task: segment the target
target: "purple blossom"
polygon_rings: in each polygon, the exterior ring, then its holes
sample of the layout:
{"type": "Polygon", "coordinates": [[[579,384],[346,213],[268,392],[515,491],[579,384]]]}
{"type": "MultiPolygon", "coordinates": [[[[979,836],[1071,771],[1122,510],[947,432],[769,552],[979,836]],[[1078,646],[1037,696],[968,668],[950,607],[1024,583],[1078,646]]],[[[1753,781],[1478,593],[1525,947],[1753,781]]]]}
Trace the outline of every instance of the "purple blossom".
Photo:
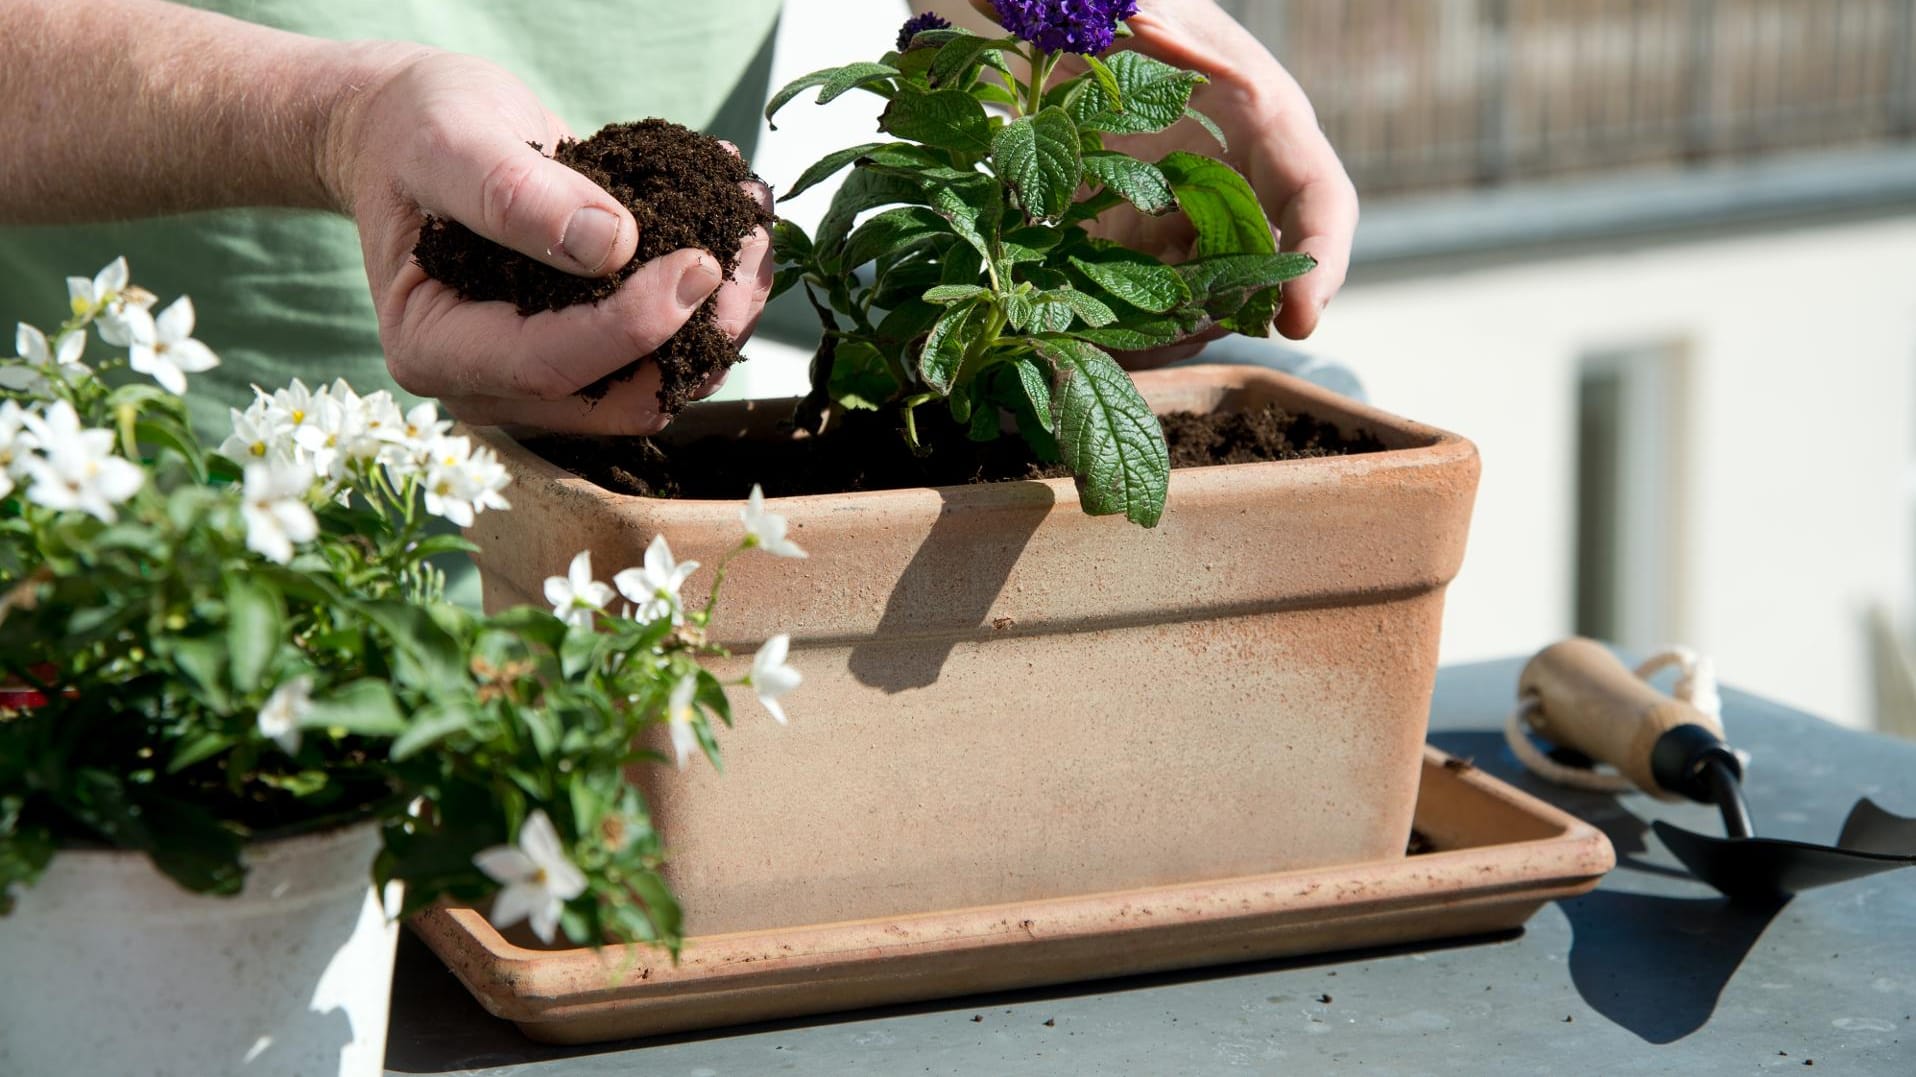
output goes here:
{"type": "Polygon", "coordinates": [[[952,25],[947,19],[935,13],[928,12],[914,16],[905,22],[899,32],[896,45],[897,51],[904,52],[911,48],[913,39],[918,33],[930,30],[949,29],[952,25]]]}
{"type": "Polygon", "coordinates": [[[1033,43],[1047,52],[1066,52],[1095,55],[1105,52],[1114,43],[1116,24],[1137,14],[1137,0],[992,0],[1004,29],[1012,35],[1033,43]]]}

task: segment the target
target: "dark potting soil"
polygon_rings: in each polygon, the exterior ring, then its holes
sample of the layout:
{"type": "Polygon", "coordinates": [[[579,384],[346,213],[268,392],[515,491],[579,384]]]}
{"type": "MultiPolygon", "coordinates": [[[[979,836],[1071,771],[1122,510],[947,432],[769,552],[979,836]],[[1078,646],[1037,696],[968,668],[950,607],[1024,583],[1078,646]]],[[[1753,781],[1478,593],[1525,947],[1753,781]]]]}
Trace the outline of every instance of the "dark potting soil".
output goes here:
{"type": "MultiPolygon", "coordinates": [[[[762,484],[767,497],[1027,480],[1068,476],[1063,466],[1042,464],[1015,434],[984,443],[973,442],[942,408],[928,405],[918,409],[918,434],[932,451],[916,458],[901,443],[897,417],[890,412],[856,411],[838,418],[822,437],[769,441],[708,437],[680,443],[669,438],[603,438],[549,435],[528,439],[526,446],[562,468],[618,493],[665,498],[732,499],[745,497],[754,483],[762,484]]],[[[1366,431],[1347,438],[1332,424],[1274,406],[1238,413],[1172,413],[1161,417],[1173,467],[1282,460],[1382,451],[1383,445],[1366,431]]]]}
{"type": "MultiPolygon", "coordinates": [[[[716,140],[665,120],[649,119],[635,123],[609,125],[587,139],[563,141],[552,156],[602,186],[630,210],[639,230],[634,259],[606,278],[582,278],[551,267],[478,236],[456,221],[427,217],[413,255],[424,271],[472,300],[512,302],[525,315],[606,299],[644,262],[683,248],[703,248],[717,260],[728,280],[736,269],[742,244],[754,228],[771,220],[739,184],[758,179],[743,161],[716,140]]],[[[631,379],[646,358],[660,366],[659,404],[667,415],[678,412],[709,379],[741,358],[714,320],[714,300],[707,299],[686,325],[649,357],[642,357],[578,393],[589,401],[601,399],[613,384],[631,379]]]]}

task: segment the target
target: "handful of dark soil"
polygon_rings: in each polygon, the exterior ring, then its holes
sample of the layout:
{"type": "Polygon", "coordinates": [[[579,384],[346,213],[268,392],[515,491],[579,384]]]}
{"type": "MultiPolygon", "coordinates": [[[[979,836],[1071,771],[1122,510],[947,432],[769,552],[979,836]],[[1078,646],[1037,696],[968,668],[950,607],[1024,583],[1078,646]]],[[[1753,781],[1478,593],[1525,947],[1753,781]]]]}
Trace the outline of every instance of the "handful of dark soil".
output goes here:
{"type": "MultiPolygon", "coordinates": [[[[745,163],[716,140],[659,118],[608,126],[583,141],[563,141],[552,156],[602,186],[630,210],[639,228],[635,258],[610,276],[596,279],[573,276],[482,238],[454,220],[428,217],[413,254],[423,271],[472,300],[513,302],[523,315],[601,300],[610,295],[646,261],[683,248],[703,248],[717,260],[727,280],[734,276],[743,242],[755,227],[772,220],[738,185],[757,178],[745,163]]],[[[703,383],[741,358],[714,320],[714,300],[709,299],[683,327],[649,357],[635,357],[630,364],[578,392],[586,400],[600,400],[613,384],[630,379],[647,358],[660,366],[659,404],[666,415],[677,413],[703,383]]]]}

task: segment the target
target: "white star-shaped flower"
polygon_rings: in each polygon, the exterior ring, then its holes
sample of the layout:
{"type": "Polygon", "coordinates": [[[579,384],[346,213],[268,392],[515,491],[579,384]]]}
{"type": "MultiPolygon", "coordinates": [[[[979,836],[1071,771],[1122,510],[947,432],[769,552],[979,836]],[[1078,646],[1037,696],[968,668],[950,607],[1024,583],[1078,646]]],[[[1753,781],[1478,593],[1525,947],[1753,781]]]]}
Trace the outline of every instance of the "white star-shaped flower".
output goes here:
{"type": "Polygon", "coordinates": [[[247,530],[246,547],[275,563],[286,564],[293,558],[294,545],[312,541],[318,534],[317,520],[306,500],[313,483],[313,475],[303,467],[289,460],[274,458],[262,463],[247,463],[244,473],[242,515],[247,530]]]}
{"type": "Polygon", "coordinates": [[[114,507],[132,497],[144,484],[145,470],[113,454],[114,434],[108,430],[83,428],[72,406],[62,399],[47,407],[43,413],[24,412],[20,418],[38,453],[16,462],[31,480],[27,499],[55,511],[81,511],[109,524],[118,519],[114,507]]]}
{"type": "Polygon", "coordinates": [[[100,334],[108,343],[128,349],[130,366],[134,371],[148,375],[174,395],[186,394],[186,373],[201,373],[220,365],[217,356],[205,345],[191,336],[196,321],[190,298],[182,296],[155,317],[138,306],[128,305],[104,315],[99,323],[100,334]]]}
{"type": "Polygon", "coordinates": [[[16,353],[21,363],[0,363],[0,389],[38,393],[47,383],[45,372],[57,367],[64,376],[84,372],[88,369],[81,361],[86,339],[84,332],[68,332],[54,347],[41,330],[26,323],[18,323],[16,329],[16,353]]]}
{"type": "Polygon", "coordinates": [[[621,594],[638,606],[633,615],[639,621],[651,621],[669,617],[675,625],[683,620],[680,589],[687,577],[700,566],[696,561],[676,562],[663,534],[657,534],[645,551],[642,567],[628,568],[615,575],[613,582],[621,594]]]}
{"type": "Polygon", "coordinates": [[[552,605],[554,614],[570,625],[587,626],[594,624],[594,616],[610,602],[614,593],[611,587],[593,578],[589,551],[582,550],[572,559],[566,577],[550,577],[545,580],[544,591],[547,601],[552,605]]]}
{"type": "Polygon", "coordinates": [[[294,460],[296,455],[294,445],[285,429],[278,424],[270,412],[265,399],[258,399],[245,412],[229,408],[232,431],[220,445],[219,452],[236,463],[245,464],[273,459],[294,460]]]}
{"type": "Polygon", "coordinates": [[[754,483],[746,506],[740,512],[746,531],[745,546],[758,547],[777,556],[792,558],[804,558],[808,556],[805,551],[787,538],[788,522],[781,514],[765,511],[763,490],[760,485],[754,483]]]}
{"type": "Polygon", "coordinates": [[[667,714],[668,729],[678,768],[683,770],[688,760],[699,748],[697,737],[693,725],[693,703],[696,693],[697,683],[696,676],[688,675],[681,678],[674,686],[668,699],[667,714]]]}
{"type": "Polygon", "coordinates": [[[66,277],[71,312],[77,317],[86,321],[121,303],[123,294],[129,287],[129,269],[124,257],[118,257],[91,279],[84,277],[66,277]]]}
{"type": "Polygon", "coordinates": [[[489,920],[500,929],[529,918],[531,929],[543,942],[551,944],[565,903],[583,894],[588,883],[584,875],[568,858],[553,823],[542,809],[534,810],[521,826],[517,845],[497,845],[475,854],[473,864],[502,887],[494,901],[489,920]]]}
{"type": "Polygon", "coordinates": [[[37,443],[26,428],[27,411],[11,400],[0,401],[0,499],[8,496],[15,487],[16,479],[24,475],[26,461],[37,443]]]}
{"type": "Polygon", "coordinates": [[[261,734],[275,741],[288,756],[297,753],[301,739],[300,725],[312,709],[311,695],[312,679],[306,676],[299,676],[278,685],[262,707],[257,718],[257,725],[261,734]]]}
{"type": "Polygon", "coordinates": [[[464,436],[434,438],[426,450],[424,494],[427,511],[463,527],[470,526],[476,514],[488,508],[505,509],[511,507],[499,492],[509,483],[510,477],[494,453],[483,447],[475,449],[464,436]]]}
{"type": "Polygon", "coordinates": [[[780,724],[785,724],[788,719],[778,699],[800,685],[802,679],[800,672],[786,663],[790,642],[790,635],[781,633],[770,638],[756,652],[747,683],[752,687],[760,702],[780,724]]]}

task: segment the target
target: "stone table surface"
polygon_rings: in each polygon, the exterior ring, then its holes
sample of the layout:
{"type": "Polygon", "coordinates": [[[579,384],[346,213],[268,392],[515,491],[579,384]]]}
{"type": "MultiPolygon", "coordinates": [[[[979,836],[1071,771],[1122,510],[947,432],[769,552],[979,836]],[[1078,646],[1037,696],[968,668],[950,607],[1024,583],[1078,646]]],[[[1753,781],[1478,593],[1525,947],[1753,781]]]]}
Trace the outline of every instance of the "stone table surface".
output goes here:
{"type": "MultiPolygon", "coordinates": [[[[1619,865],[1590,895],[1546,905],[1519,935],[1263,962],[964,998],[635,1042],[561,1048],[536,1045],[480,1009],[424,945],[407,933],[401,945],[387,1062],[389,1073],[551,1077],[755,1074],[1124,1074],[1294,1073],[1437,1074],[1749,1074],[1764,1072],[1913,1075],[1916,1067],[1916,870],[1893,872],[1801,894],[1776,911],[1751,911],[1730,905],[1684,873],[1648,828],[1658,818],[1707,833],[1721,833],[1713,808],[1560,790],[1525,774],[1500,738],[1520,660],[1446,667],[1437,678],[1430,740],[1435,744],[1603,828],[1616,846],[1619,865]]],[[[1728,739],[1754,757],[1746,785],[1760,835],[1828,842],[1861,794],[1903,814],[1916,815],[1916,745],[1852,731],[1734,690],[1724,693],[1728,739]]]]}

